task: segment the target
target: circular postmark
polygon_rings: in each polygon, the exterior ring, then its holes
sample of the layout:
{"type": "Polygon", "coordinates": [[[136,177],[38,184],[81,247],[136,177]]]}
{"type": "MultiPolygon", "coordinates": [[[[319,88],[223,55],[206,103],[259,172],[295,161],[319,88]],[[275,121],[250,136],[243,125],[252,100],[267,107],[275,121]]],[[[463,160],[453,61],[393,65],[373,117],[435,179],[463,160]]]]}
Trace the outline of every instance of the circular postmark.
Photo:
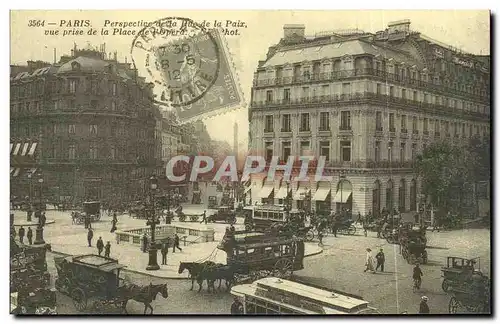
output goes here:
{"type": "Polygon", "coordinates": [[[132,62],[139,75],[145,77],[146,81],[154,84],[155,103],[175,107],[190,106],[204,96],[216,81],[219,73],[220,65],[220,53],[219,46],[213,34],[201,25],[187,18],[177,17],[168,17],[154,21],[139,31],[133,40],[131,47],[132,62]]]}

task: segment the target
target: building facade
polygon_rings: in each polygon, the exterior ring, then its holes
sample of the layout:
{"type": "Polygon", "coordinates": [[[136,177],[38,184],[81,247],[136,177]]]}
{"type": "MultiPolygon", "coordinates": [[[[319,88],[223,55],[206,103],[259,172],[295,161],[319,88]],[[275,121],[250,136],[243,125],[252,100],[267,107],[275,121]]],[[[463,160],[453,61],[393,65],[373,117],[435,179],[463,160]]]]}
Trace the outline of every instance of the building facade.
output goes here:
{"type": "MultiPolygon", "coordinates": [[[[105,54],[103,45],[99,50],[90,48],[80,50],[75,47],[70,55],[63,56],[58,63],[28,62],[28,66],[16,66],[11,68],[11,104],[10,109],[11,143],[30,141],[38,143],[35,167],[43,173],[44,194],[56,200],[62,197],[74,197],[78,200],[93,199],[129,198],[135,195],[142,195],[148,184],[147,180],[157,167],[155,133],[155,108],[152,104],[152,85],[145,82],[128,63],[123,63],[105,54]]],[[[27,183],[26,174],[19,173],[16,177],[11,177],[11,192],[25,195],[27,183]]]]}
{"type": "Polygon", "coordinates": [[[310,199],[312,209],[329,211],[344,207],[356,214],[378,213],[382,208],[415,211],[420,199],[420,185],[412,167],[414,158],[433,141],[450,141],[459,144],[474,136],[490,137],[490,74],[489,57],[462,53],[411,30],[409,21],[390,23],[386,30],[374,34],[357,31],[318,34],[314,37],[305,37],[305,27],[301,25],[284,25],[284,35],[279,44],[270,47],[266,59],[260,62],[255,74],[249,115],[250,129],[249,147],[253,154],[261,154],[268,160],[274,155],[285,161],[290,156],[312,155],[325,156],[327,161],[325,173],[334,179],[327,183],[312,181],[286,183],[278,178],[268,182],[263,174],[252,177],[251,185],[246,189],[253,201],[282,202],[288,193],[293,201],[293,207],[303,207],[305,199],[310,199]]]}

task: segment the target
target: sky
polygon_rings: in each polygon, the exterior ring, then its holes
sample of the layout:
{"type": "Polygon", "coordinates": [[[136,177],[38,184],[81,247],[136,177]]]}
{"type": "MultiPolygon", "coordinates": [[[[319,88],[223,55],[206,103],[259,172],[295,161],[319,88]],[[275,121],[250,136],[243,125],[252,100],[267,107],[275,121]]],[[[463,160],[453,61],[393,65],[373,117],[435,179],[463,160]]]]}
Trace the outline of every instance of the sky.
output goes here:
{"type": "Polygon", "coordinates": [[[366,32],[375,32],[387,28],[387,24],[392,21],[407,19],[411,20],[411,29],[419,32],[433,39],[471,53],[485,55],[490,53],[490,11],[450,10],[407,10],[305,11],[274,10],[258,11],[177,11],[173,10],[165,11],[116,10],[98,11],[77,10],[67,11],[11,11],[11,64],[25,64],[29,60],[41,60],[53,62],[55,47],[58,59],[62,54],[69,54],[75,42],[81,49],[89,43],[96,46],[106,42],[106,52],[118,51],[118,60],[131,62],[130,55],[130,47],[133,37],[125,35],[117,36],[63,36],[45,35],[48,29],[71,30],[71,27],[59,28],[60,20],[90,20],[93,27],[99,31],[104,25],[105,20],[116,21],[152,21],[166,17],[186,17],[198,22],[205,20],[210,22],[217,20],[225,24],[229,20],[234,23],[246,22],[247,28],[239,28],[239,36],[226,36],[239,81],[245,100],[245,104],[233,111],[204,120],[211,137],[218,140],[224,140],[233,145],[233,124],[238,121],[240,149],[246,147],[248,131],[248,112],[253,76],[259,60],[263,60],[269,47],[279,41],[283,34],[283,24],[305,24],[306,35],[313,35],[318,32],[345,29],[360,29],[366,32]],[[56,22],[57,26],[28,27],[30,20],[44,20],[48,22],[56,22]]]}

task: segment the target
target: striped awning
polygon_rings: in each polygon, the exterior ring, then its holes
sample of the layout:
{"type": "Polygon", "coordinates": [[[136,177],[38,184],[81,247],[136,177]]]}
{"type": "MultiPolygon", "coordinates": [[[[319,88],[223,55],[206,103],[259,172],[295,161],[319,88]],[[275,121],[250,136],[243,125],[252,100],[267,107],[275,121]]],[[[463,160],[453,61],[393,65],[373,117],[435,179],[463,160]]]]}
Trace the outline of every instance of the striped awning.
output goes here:
{"type": "Polygon", "coordinates": [[[312,200],[317,201],[325,201],[325,200],[330,192],[331,188],[329,183],[327,184],[322,186],[320,185],[316,191],[312,198],[312,200]]]}
{"type": "Polygon", "coordinates": [[[28,156],[30,157],[34,155],[36,151],[37,146],[37,142],[20,142],[16,143],[10,143],[10,152],[12,156],[22,156],[20,157],[28,156]]]}
{"type": "Polygon", "coordinates": [[[279,189],[276,195],[275,196],[276,199],[285,199],[288,195],[288,194],[291,190],[291,185],[288,189],[288,192],[287,190],[287,186],[288,185],[284,184],[279,189]]]}
{"type": "Polygon", "coordinates": [[[21,170],[21,168],[11,168],[11,176],[13,177],[17,177],[19,174],[21,170]],[[15,170],[12,170],[13,169],[15,170]]]}
{"type": "Polygon", "coordinates": [[[25,176],[34,175],[37,170],[37,168],[24,168],[10,167],[10,176],[12,177],[25,176]]]}
{"type": "Polygon", "coordinates": [[[339,203],[346,203],[352,193],[351,189],[339,189],[336,194],[334,198],[334,202],[339,203]]]}

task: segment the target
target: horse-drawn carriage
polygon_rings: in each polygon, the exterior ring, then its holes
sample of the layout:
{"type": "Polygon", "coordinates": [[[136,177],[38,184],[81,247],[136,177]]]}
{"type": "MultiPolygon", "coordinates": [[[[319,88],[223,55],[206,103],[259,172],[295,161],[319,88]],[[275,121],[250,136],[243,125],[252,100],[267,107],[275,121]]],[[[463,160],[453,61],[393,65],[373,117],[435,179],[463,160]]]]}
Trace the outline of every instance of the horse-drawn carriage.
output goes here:
{"type": "Polygon", "coordinates": [[[145,306],[144,315],[149,308],[153,312],[151,301],[155,299],[158,292],[165,298],[169,297],[166,284],[160,285],[151,285],[143,287],[132,284],[125,284],[124,280],[120,277],[120,270],[126,266],[119,264],[117,260],[97,255],[82,255],[80,256],[58,257],[54,258],[58,276],[55,282],[55,286],[57,290],[71,297],[77,310],[82,311],[86,310],[89,302],[97,312],[102,312],[111,307],[121,312],[126,313],[126,307],[128,300],[133,299],[137,301],[143,302],[145,306]]]}
{"type": "Polygon", "coordinates": [[[73,221],[73,223],[77,224],[81,224],[84,223],[86,218],[87,218],[92,222],[96,222],[100,220],[101,218],[101,203],[98,201],[86,201],[88,202],[83,202],[83,211],[73,211],[71,214],[73,221]]]}
{"type": "Polygon", "coordinates": [[[56,257],[54,258],[58,276],[55,282],[55,286],[57,290],[68,295],[72,298],[75,308],[79,311],[85,311],[90,300],[94,309],[98,310],[103,310],[106,305],[113,305],[120,309],[124,308],[126,301],[118,295],[118,289],[120,285],[119,273],[124,266],[113,259],[96,255],[81,255],[83,256],[56,257]]]}
{"type": "Polygon", "coordinates": [[[276,237],[265,233],[242,231],[235,231],[226,234],[217,248],[227,253],[226,265],[222,264],[217,264],[210,260],[206,260],[203,262],[181,262],[179,269],[180,274],[186,269],[189,271],[192,282],[191,290],[193,289],[194,281],[198,282],[200,292],[204,280],[207,280],[209,289],[214,287],[215,280],[225,280],[228,289],[235,283],[239,283],[249,281],[253,281],[263,277],[272,276],[284,278],[290,277],[294,271],[303,269],[304,248],[304,242],[302,238],[295,237],[281,236],[276,237]]]}
{"type": "Polygon", "coordinates": [[[407,225],[399,229],[398,237],[401,248],[401,253],[403,257],[409,264],[413,264],[417,262],[421,263],[426,264],[428,260],[428,257],[426,249],[427,244],[426,233],[426,229],[421,227],[411,227],[411,225],[407,225]]]}
{"type": "Polygon", "coordinates": [[[221,206],[217,208],[217,212],[207,217],[208,218],[208,222],[212,222],[214,223],[218,221],[223,221],[228,224],[232,224],[236,223],[236,215],[234,210],[228,206],[221,206]]]}
{"type": "Polygon", "coordinates": [[[462,311],[476,313],[490,313],[490,288],[491,284],[489,278],[480,271],[480,258],[468,259],[457,257],[447,257],[447,266],[442,268],[443,275],[444,279],[442,285],[442,289],[446,292],[450,292],[452,296],[449,303],[449,313],[454,314],[462,311]]]}

